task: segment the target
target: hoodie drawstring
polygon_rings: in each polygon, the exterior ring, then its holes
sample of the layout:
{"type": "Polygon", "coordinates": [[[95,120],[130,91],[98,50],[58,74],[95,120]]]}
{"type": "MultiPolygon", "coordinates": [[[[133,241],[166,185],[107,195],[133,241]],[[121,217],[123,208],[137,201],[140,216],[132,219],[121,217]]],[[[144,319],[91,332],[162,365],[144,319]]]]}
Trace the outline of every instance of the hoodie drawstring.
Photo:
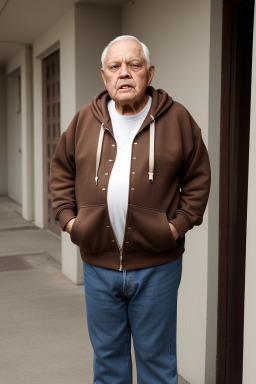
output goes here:
{"type": "Polygon", "coordinates": [[[98,171],[100,163],[102,148],[103,141],[105,129],[104,130],[104,125],[102,122],[101,127],[98,142],[96,158],[96,173],[95,180],[97,186],[98,184],[98,171]]]}
{"type": "Polygon", "coordinates": [[[153,183],[154,169],[154,152],[155,134],[155,120],[153,116],[151,115],[152,120],[150,123],[150,134],[149,153],[149,173],[148,171],[149,177],[149,181],[150,179],[153,183]]]}
{"type": "MultiPolygon", "coordinates": [[[[149,171],[148,173],[149,177],[149,181],[150,179],[153,183],[154,169],[154,154],[155,134],[155,120],[153,116],[151,115],[152,120],[150,123],[150,133],[149,154],[149,171]]],[[[95,179],[96,187],[98,184],[98,173],[101,157],[102,148],[104,135],[105,131],[104,125],[102,122],[98,141],[98,143],[96,157],[96,174],[95,179]]]]}

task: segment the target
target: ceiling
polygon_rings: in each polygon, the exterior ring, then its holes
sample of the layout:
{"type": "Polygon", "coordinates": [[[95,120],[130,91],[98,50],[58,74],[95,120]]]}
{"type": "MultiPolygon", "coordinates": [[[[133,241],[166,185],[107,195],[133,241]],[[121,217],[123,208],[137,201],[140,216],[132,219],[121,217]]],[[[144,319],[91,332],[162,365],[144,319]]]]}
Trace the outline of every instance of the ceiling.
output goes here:
{"type": "Polygon", "coordinates": [[[17,50],[17,48],[24,44],[31,44],[49,29],[71,9],[74,3],[82,2],[89,4],[109,4],[122,5],[130,0],[0,0],[0,63],[5,63],[17,50]]]}

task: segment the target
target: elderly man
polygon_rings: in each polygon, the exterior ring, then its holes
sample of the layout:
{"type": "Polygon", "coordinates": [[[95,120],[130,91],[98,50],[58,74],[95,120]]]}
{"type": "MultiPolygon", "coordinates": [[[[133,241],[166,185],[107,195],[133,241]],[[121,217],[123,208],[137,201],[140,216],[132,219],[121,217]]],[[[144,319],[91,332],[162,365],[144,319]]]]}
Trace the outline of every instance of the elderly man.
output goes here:
{"type": "Polygon", "coordinates": [[[177,295],[181,274],[185,233],[194,226],[201,224],[208,197],[210,182],[210,169],[208,155],[202,139],[200,129],[186,109],[174,100],[163,90],[156,90],[150,86],[154,73],[147,47],[133,36],[120,36],[109,43],[103,52],[101,72],[106,89],[95,97],[91,103],[78,111],[67,130],[62,134],[53,159],[51,169],[51,186],[53,197],[53,211],[63,230],[69,232],[72,241],[79,246],[83,262],[88,328],[94,352],[94,384],[132,384],[131,335],[133,336],[137,370],[138,384],[173,384],[178,382],[176,355],[176,333],[177,295]]]}

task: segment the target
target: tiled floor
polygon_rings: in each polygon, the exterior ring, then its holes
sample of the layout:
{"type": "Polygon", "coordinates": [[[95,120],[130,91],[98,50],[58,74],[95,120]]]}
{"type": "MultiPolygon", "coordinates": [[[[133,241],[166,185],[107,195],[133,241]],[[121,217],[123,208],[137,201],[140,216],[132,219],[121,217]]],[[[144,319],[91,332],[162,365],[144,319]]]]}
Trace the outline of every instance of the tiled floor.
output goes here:
{"type": "MultiPolygon", "coordinates": [[[[5,197],[0,197],[0,341],[0,384],[92,384],[92,351],[87,330],[83,286],[76,286],[61,273],[60,263],[61,257],[60,239],[49,232],[38,228],[22,219],[20,206],[5,197]]],[[[179,384],[187,384],[180,377],[179,384]]]]}

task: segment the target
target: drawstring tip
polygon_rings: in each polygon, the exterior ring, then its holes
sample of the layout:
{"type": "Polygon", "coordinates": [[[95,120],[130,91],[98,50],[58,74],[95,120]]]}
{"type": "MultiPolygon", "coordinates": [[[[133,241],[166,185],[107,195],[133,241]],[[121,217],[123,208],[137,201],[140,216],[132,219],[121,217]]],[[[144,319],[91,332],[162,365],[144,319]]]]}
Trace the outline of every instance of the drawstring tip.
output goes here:
{"type": "Polygon", "coordinates": [[[148,172],[149,176],[149,181],[150,179],[153,183],[153,177],[154,173],[148,172]]]}
{"type": "Polygon", "coordinates": [[[95,179],[96,187],[98,184],[98,177],[96,175],[95,179]]]}

